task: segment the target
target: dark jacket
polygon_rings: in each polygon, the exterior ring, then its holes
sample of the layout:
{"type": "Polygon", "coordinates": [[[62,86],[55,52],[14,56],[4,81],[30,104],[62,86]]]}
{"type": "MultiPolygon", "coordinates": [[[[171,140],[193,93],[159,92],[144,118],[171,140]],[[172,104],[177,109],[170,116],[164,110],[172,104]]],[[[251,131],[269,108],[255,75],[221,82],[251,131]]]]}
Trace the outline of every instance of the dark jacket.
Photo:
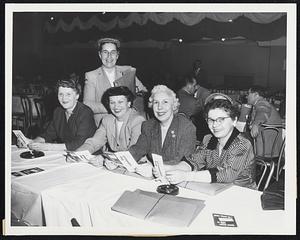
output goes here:
{"type": "Polygon", "coordinates": [[[144,156],[147,155],[148,159],[152,160],[152,153],[158,154],[162,156],[164,163],[172,165],[179,163],[183,157],[188,155],[194,152],[196,143],[196,129],[192,122],[185,117],[177,114],[175,114],[171,124],[168,130],[163,146],[162,147],[161,133],[161,129],[159,121],[155,119],[151,119],[143,122],[142,127],[141,134],[136,144],[132,146],[129,150],[137,162],[144,156]]]}
{"type": "Polygon", "coordinates": [[[223,148],[220,157],[219,154],[219,146],[218,139],[211,134],[205,136],[203,140],[203,145],[193,154],[184,159],[191,167],[193,171],[207,170],[211,173],[212,182],[233,183],[237,185],[256,189],[255,176],[255,162],[252,143],[246,138],[235,128],[234,128],[233,132],[223,148]]]}
{"type": "Polygon", "coordinates": [[[180,103],[179,109],[179,113],[183,113],[189,118],[191,118],[192,115],[195,115],[201,111],[200,107],[197,102],[197,100],[193,95],[182,89],[180,89],[177,93],[178,98],[180,103]]]}
{"type": "Polygon", "coordinates": [[[54,110],[53,119],[44,133],[40,135],[46,142],[50,142],[65,143],[67,150],[75,150],[84,143],[86,139],[94,135],[96,128],[94,119],[94,115],[91,109],[87,106],[79,102],[77,102],[72,114],[67,121],[64,109],[60,106],[54,110]]]}

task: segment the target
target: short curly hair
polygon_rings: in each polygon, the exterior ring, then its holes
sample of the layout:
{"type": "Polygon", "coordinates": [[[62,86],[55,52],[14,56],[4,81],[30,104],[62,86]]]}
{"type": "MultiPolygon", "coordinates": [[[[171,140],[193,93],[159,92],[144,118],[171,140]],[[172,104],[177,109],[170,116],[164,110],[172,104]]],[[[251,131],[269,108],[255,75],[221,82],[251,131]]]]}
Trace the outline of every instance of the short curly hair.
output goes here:
{"type": "Polygon", "coordinates": [[[173,100],[173,112],[176,113],[178,112],[179,106],[180,104],[178,98],[176,96],[175,92],[166,86],[164,85],[158,85],[154,86],[151,92],[151,96],[149,97],[148,106],[149,108],[153,108],[153,102],[155,94],[162,92],[163,92],[170,96],[173,100]]]}
{"type": "Polygon", "coordinates": [[[237,104],[232,104],[229,100],[221,99],[214,99],[216,100],[212,100],[207,103],[204,108],[204,115],[206,120],[208,117],[208,113],[210,110],[217,109],[217,108],[222,109],[229,114],[230,118],[233,120],[234,120],[239,117],[240,113],[240,111],[237,104]]]}
{"type": "Polygon", "coordinates": [[[128,87],[124,86],[119,86],[115,87],[112,87],[106,90],[103,95],[102,98],[102,102],[106,108],[106,109],[110,110],[109,103],[109,97],[114,96],[125,96],[127,100],[127,101],[131,103],[130,107],[132,107],[134,99],[135,99],[135,95],[130,91],[128,87]]]}
{"type": "Polygon", "coordinates": [[[73,89],[79,96],[81,93],[82,89],[80,84],[77,79],[71,78],[66,78],[58,80],[57,84],[56,85],[56,93],[58,93],[59,86],[60,87],[70,88],[73,89]]]}

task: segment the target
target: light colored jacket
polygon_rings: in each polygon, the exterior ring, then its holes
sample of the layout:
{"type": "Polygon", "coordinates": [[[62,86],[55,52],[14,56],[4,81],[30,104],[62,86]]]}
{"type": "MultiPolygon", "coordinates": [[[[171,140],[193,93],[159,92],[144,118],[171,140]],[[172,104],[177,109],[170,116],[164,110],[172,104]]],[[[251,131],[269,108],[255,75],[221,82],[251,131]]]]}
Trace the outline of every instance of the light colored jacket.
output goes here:
{"type": "MultiPolygon", "coordinates": [[[[107,89],[111,87],[111,85],[107,76],[102,67],[100,67],[95,70],[85,73],[85,83],[83,95],[83,103],[90,107],[94,113],[94,118],[97,126],[99,126],[100,121],[104,116],[108,114],[108,112],[104,105],[101,102],[103,94],[107,89]]],[[[116,65],[116,79],[121,78],[124,73],[130,69],[135,70],[132,66],[120,66],[116,65]]],[[[137,76],[135,80],[136,84],[137,92],[142,91],[147,91],[143,84],[139,81],[137,76]]]]}
{"type": "Polygon", "coordinates": [[[110,114],[104,117],[100,126],[95,133],[94,136],[86,140],[84,144],[75,151],[87,150],[91,153],[96,152],[104,146],[104,150],[121,151],[127,150],[128,148],[136,143],[141,133],[141,126],[143,121],[145,121],[144,117],[138,114],[137,110],[130,109],[125,119],[120,131],[119,136],[117,136],[117,132],[116,119],[114,115],[110,114]]]}

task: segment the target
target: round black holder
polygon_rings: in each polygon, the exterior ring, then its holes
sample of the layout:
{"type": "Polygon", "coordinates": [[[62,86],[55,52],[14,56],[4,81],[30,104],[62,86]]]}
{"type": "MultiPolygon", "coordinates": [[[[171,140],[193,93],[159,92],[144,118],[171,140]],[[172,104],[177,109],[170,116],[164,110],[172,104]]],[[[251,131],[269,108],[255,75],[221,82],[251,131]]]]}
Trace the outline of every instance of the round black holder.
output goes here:
{"type": "Polygon", "coordinates": [[[40,151],[33,150],[31,151],[27,151],[20,154],[20,157],[23,158],[28,159],[32,159],[44,156],[45,155],[44,152],[40,151]]]}
{"type": "Polygon", "coordinates": [[[171,184],[167,184],[165,185],[161,185],[157,187],[157,192],[160,193],[172,195],[178,195],[179,191],[179,188],[175,185],[171,184]]]}

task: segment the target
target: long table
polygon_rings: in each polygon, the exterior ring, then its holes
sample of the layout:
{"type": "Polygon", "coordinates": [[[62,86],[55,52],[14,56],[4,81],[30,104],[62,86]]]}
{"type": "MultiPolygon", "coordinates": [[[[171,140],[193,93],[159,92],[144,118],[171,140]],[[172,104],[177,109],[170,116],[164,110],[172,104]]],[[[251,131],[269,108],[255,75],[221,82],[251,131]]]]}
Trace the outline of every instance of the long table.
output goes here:
{"type": "Polygon", "coordinates": [[[22,159],[18,156],[23,151],[13,148],[11,171],[18,171],[34,167],[41,167],[44,171],[19,177],[12,176],[11,183],[11,212],[18,218],[33,226],[45,226],[39,229],[38,235],[46,231],[53,230],[52,234],[58,234],[62,230],[70,234],[79,229],[72,227],[71,219],[75,218],[81,226],[80,230],[89,233],[121,235],[128,235],[201,234],[247,234],[251,233],[260,234],[285,234],[290,228],[288,216],[284,210],[268,211],[262,210],[260,200],[261,192],[242,187],[234,186],[214,196],[210,196],[186,189],[180,187],[178,196],[205,200],[205,207],[189,227],[172,227],[143,220],[112,211],[111,208],[125,190],[131,190],[140,189],[155,192],[159,182],[120,174],[109,171],[104,168],[98,168],[86,163],[67,163],[62,152],[47,152],[45,157],[39,159],[29,160],[22,159]],[[229,228],[215,226],[212,213],[234,215],[238,226],[229,228]]]}

